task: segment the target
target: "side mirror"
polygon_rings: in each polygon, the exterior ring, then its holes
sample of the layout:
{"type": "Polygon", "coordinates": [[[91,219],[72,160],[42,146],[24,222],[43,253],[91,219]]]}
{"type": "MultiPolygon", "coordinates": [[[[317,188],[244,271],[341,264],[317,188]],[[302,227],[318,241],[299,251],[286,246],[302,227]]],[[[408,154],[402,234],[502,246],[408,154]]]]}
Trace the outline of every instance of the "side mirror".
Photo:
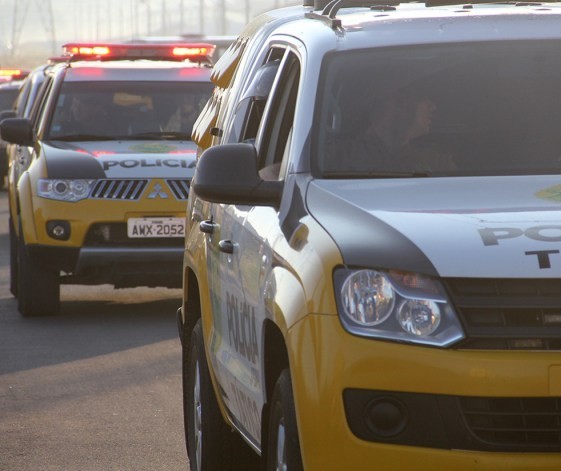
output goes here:
{"type": "Polygon", "coordinates": [[[11,118],[15,118],[17,117],[17,113],[15,111],[11,110],[4,110],[0,112],[0,122],[4,120],[5,119],[11,118]]]}
{"type": "Polygon", "coordinates": [[[0,121],[0,135],[2,139],[10,143],[26,146],[30,146],[34,144],[35,140],[35,135],[31,121],[26,118],[8,118],[0,121]]]}
{"type": "Polygon", "coordinates": [[[204,151],[198,160],[192,183],[193,190],[201,199],[216,203],[243,205],[268,206],[278,206],[281,197],[283,186],[283,181],[267,181],[260,178],[258,174],[257,157],[256,149],[253,145],[244,143],[213,146],[204,151]]]}

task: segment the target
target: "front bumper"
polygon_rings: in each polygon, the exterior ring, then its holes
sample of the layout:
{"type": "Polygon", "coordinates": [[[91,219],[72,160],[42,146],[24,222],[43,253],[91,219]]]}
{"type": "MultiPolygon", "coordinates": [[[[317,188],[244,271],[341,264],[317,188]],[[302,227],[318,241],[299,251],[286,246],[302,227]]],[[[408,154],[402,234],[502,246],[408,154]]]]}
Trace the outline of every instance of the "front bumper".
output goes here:
{"type": "Polygon", "coordinates": [[[183,247],[152,247],[148,248],[128,247],[93,247],[73,248],[42,246],[29,246],[30,252],[47,261],[50,266],[57,267],[65,273],[61,279],[61,283],[72,284],[112,284],[117,288],[133,287],[138,286],[180,288],[182,283],[183,247]]]}
{"type": "Polygon", "coordinates": [[[353,336],[344,331],[337,316],[310,315],[291,328],[288,338],[293,383],[304,466],[307,470],[376,469],[409,471],[450,469],[461,470],[552,470],[561,468],[561,379],[561,352],[467,351],[421,347],[372,340],[353,336]],[[512,421],[515,414],[526,417],[520,422],[512,421]]]}
{"type": "Polygon", "coordinates": [[[127,233],[127,220],[131,218],[157,218],[166,217],[185,218],[185,201],[174,199],[141,199],[136,201],[104,200],[87,199],[74,203],[51,200],[34,196],[32,200],[33,206],[23,205],[21,220],[25,240],[32,252],[63,272],[60,282],[68,284],[112,284],[117,288],[141,286],[180,288],[182,283],[181,279],[184,247],[184,237],[141,238],[128,238],[127,233]],[[65,224],[68,234],[66,238],[53,238],[52,227],[65,224]]]}

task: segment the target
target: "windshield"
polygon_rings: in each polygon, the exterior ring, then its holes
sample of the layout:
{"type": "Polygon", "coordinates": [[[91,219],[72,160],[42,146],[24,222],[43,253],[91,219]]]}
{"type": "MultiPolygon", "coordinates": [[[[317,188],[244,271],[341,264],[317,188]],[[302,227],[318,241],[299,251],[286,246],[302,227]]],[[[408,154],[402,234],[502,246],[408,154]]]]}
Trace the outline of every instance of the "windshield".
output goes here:
{"type": "Polygon", "coordinates": [[[56,105],[56,109],[46,134],[48,139],[65,141],[121,139],[190,140],[194,122],[210,95],[214,86],[210,83],[188,82],[67,82],[62,85],[56,105]]]}
{"type": "Polygon", "coordinates": [[[324,178],[379,178],[405,176],[494,175],[561,173],[561,57],[558,41],[526,41],[497,44],[477,43],[378,49],[333,54],[325,62],[320,87],[316,131],[314,168],[324,178]]]}

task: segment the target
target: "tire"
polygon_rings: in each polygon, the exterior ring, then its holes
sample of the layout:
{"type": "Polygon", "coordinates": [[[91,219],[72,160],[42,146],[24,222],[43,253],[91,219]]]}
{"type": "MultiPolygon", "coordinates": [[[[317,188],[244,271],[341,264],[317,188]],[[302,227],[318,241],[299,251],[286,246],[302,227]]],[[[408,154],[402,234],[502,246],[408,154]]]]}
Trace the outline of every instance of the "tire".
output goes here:
{"type": "Polygon", "coordinates": [[[269,426],[266,455],[266,471],[302,471],[303,469],[296,418],[295,407],[293,398],[292,387],[289,370],[285,368],[282,372],[275,386],[269,412],[269,418],[268,422],[269,426]]]}
{"type": "Polygon", "coordinates": [[[13,225],[13,221],[11,217],[9,219],[9,232],[10,254],[10,291],[13,296],[17,298],[17,282],[18,278],[17,271],[17,236],[13,225]]]}
{"type": "Polygon", "coordinates": [[[201,323],[200,319],[193,330],[190,343],[185,342],[183,349],[183,399],[185,432],[187,451],[189,458],[191,471],[247,471],[259,469],[259,458],[236,432],[232,431],[226,424],[222,417],[212,385],[205,354],[201,323]]]}
{"type": "Polygon", "coordinates": [[[21,315],[25,317],[31,317],[53,315],[58,313],[60,305],[60,281],[59,272],[54,269],[38,257],[34,256],[30,252],[23,239],[23,233],[20,227],[20,234],[18,238],[17,249],[17,279],[18,309],[21,315]]]}

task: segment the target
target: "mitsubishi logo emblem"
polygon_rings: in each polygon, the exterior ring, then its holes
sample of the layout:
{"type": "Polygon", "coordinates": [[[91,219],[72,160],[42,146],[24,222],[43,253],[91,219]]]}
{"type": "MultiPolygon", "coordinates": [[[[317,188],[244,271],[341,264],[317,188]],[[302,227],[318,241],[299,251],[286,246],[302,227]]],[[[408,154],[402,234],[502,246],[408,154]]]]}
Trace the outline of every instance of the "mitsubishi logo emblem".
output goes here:
{"type": "Polygon", "coordinates": [[[162,191],[162,186],[159,184],[155,184],[154,187],[154,191],[151,192],[148,196],[148,198],[153,199],[160,197],[161,198],[166,199],[168,198],[168,194],[166,192],[162,191]]]}

